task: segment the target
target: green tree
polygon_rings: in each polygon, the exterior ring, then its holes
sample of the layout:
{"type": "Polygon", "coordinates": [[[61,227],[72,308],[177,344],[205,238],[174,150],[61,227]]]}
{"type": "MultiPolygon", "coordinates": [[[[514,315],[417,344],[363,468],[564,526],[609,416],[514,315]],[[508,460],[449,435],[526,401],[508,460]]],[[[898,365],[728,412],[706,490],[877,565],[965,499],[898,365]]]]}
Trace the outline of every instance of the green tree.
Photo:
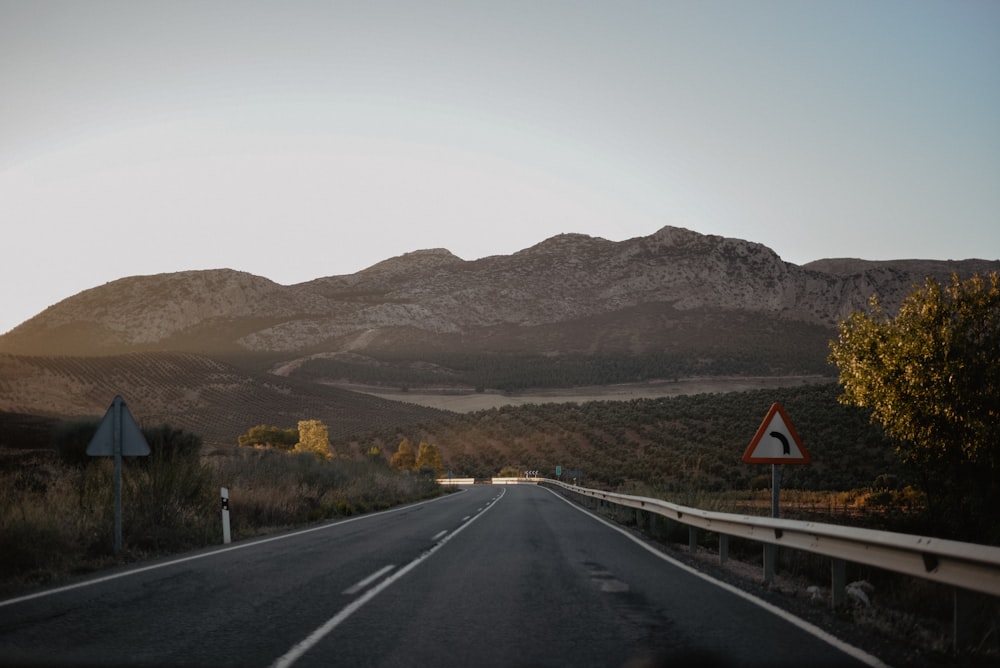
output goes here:
{"type": "Polygon", "coordinates": [[[390,462],[392,467],[401,470],[414,470],[416,466],[416,458],[412,444],[407,438],[403,438],[398,447],[397,451],[392,457],[390,462]]]}
{"type": "Polygon", "coordinates": [[[299,441],[294,447],[293,452],[307,452],[321,459],[332,459],[333,455],[330,445],[327,425],[318,420],[304,420],[298,422],[299,441]]]}
{"type": "Polygon", "coordinates": [[[443,466],[441,454],[438,446],[422,442],[419,445],[415,463],[416,470],[430,469],[437,475],[443,471],[443,466]]]}
{"type": "Polygon", "coordinates": [[[905,299],[896,318],[887,317],[876,298],[871,299],[871,313],[855,312],[840,325],[838,341],[832,342],[830,360],[838,366],[842,403],[870,408],[872,417],[897,444],[898,455],[919,472],[934,514],[963,538],[983,540],[982,530],[992,530],[991,541],[1000,540],[993,515],[1000,501],[1000,282],[995,272],[986,277],[976,276],[963,282],[954,274],[949,285],[943,287],[930,278],[905,299]]]}

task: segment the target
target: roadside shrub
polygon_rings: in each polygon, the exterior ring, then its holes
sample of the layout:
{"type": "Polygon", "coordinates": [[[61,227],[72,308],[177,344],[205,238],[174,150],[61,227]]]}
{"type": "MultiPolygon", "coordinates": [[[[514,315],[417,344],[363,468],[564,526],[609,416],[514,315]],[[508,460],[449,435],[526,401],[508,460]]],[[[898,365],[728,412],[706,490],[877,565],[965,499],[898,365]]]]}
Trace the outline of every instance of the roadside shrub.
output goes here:
{"type": "Polygon", "coordinates": [[[241,449],[213,459],[213,477],[218,485],[228,487],[230,491],[231,525],[234,537],[257,535],[278,526],[292,526],[318,520],[388,508],[398,504],[440,494],[440,488],[432,478],[403,474],[388,467],[382,462],[370,460],[319,459],[309,453],[287,454],[272,450],[241,449]]]}
{"type": "Polygon", "coordinates": [[[99,424],[97,421],[77,421],[60,424],[55,430],[52,436],[55,448],[59,454],[63,462],[70,466],[85,467],[92,458],[86,454],[86,448],[96,432],[99,424]]]}
{"type": "Polygon", "coordinates": [[[388,467],[383,458],[322,460],[308,453],[290,454],[278,450],[241,448],[225,454],[203,459],[199,436],[165,425],[143,431],[152,452],[148,457],[124,457],[122,472],[122,553],[114,556],[114,463],[112,457],[80,457],[98,425],[81,423],[61,432],[58,443],[65,445],[58,454],[51,451],[4,456],[0,468],[0,533],[4,546],[0,551],[0,595],[74,574],[151,555],[175,552],[221,542],[218,487],[230,487],[232,531],[235,539],[326,519],[382,509],[442,493],[432,477],[402,474],[388,467]]]}
{"type": "MultiPolygon", "coordinates": [[[[61,466],[43,465],[36,468],[16,470],[0,474],[0,534],[3,538],[3,547],[0,551],[0,592],[14,584],[44,584],[79,567],[82,550],[98,532],[99,523],[93,514],[80,512],[76,491],[84,474],[82,470],[61,466]]],[[[107,535],[110,545],[110,531],[107,535]]]]}

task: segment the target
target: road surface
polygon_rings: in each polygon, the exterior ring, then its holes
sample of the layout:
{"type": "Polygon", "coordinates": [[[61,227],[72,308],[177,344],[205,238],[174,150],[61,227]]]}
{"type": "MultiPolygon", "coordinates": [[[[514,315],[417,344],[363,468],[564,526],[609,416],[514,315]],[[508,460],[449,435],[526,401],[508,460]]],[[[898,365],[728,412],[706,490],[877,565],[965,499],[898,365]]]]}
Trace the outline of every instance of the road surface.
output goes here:
{"type": "Polygon", "coordinates": [[[432,501],[320,525],[305,530],[104,573],[59,587],[0,602],[0,665],[28,661],[41,665],[259,666],[264,667],[375,666],[468,667],[712,665],[729,666],[879,666],[878,661],[756,601],[689,571],[622,529],[597,518],[542,486],[475,486],[432,501]]]}

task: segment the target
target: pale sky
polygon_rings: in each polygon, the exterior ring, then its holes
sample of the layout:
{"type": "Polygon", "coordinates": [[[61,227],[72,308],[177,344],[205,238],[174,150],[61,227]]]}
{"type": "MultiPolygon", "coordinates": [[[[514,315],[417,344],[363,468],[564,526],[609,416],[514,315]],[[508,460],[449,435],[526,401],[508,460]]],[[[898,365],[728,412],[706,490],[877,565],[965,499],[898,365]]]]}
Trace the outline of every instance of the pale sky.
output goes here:
{"type": "Polygon", "coordinates": [[[229,267],[288,284],[356,271],[407,251],[444,247],[466,260],[518,251],[562,232],[582,233],[617,241],[651,234],[665,224],[762,243],[796,265],[827,257],[956,259],[1000,257],[1000,1],[844,0],[458,1],[196,2],[0,0],[0,333],[67,297],[123,276],[229,267]]]}

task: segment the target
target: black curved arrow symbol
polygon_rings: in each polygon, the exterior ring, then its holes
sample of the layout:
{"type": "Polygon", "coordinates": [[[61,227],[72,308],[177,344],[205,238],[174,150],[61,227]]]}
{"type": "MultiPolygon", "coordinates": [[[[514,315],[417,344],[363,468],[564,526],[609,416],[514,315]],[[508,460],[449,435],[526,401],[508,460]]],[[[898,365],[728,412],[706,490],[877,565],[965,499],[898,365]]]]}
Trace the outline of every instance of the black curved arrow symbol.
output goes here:
{"type": "Polygon", "coordinates": [[[769,435],[779,440],[782,444],[783,454],[790,455],[790,448],[788,440],[785,435],[777,431],[771,431],[769,435]]]}

